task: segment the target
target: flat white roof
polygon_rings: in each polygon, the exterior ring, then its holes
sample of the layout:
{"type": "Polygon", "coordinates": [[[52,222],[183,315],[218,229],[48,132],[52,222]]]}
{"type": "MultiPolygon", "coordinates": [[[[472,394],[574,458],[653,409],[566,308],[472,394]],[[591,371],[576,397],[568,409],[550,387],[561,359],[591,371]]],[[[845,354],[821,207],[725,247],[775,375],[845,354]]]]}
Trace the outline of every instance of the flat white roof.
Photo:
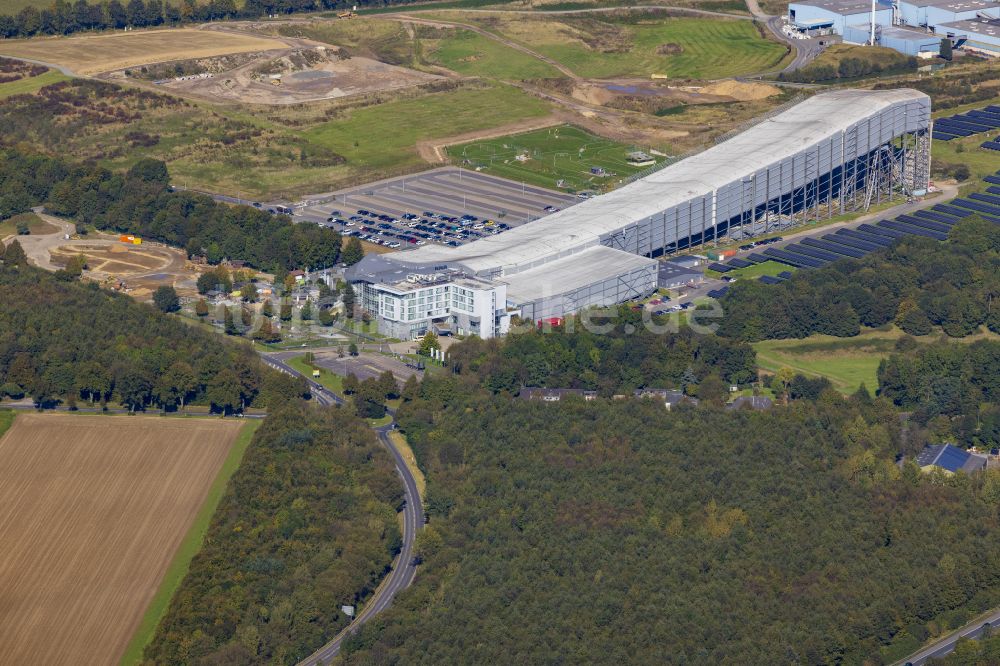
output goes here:
{"type": "Polygon", "coordinates": [[[998,7],[998,4],[992,0],[900,0],[900,4],[906,4],[917,7],[932,7],[950,10],[956,12],[993,8],[998,7]]]}
{"type": "Polygon", "coordinates": [[[1000,37],[1000,21],[995,20],[991,21],[981,20],[963,20],[960,21],[938,24],[939,29],[943,27],[949,29],[949,31],[972,33],[976,35],[983,35],[991,37],[1000,37]]]}
{"type": "Polygon", "coordinates": [[[456,248],[426,246],[415,250],[386,254],[381,257],[396,262],[426,264],[460,264],[477,273],[502,269],[504,276],[574,253],[600,242],[600,238],[667,209],[712,192],[836,135],[868,117],[899,104],[927,99],[923,93],[908,89],[878,91],[847,89],[818,94],[771,118],[767,119],[730,139],[618,189],[497,235],[477,240],[456,248]]]}
{"type": "Polygon", "coordinates": [[[505,277],[501,281],[507,283],[508,300],[517,303],[525,303],[558,295],[628,273],[634,270],[657,265],[656,260],[601,245],[597,245],[574,255],[546,263],[541,266],[505,277]]]}
{"type": "MultiPolygon", "coordinates": [[[[841,15],[853,15],[857,14],[870,13],[871,9],[871,2],[868,0],[797,0],[789,5],[805,6],[817,8],[841,15]]],[[[880,3],[876,3],[876,11],[891,9],[891,6],[884,5],[880,3]]]]}

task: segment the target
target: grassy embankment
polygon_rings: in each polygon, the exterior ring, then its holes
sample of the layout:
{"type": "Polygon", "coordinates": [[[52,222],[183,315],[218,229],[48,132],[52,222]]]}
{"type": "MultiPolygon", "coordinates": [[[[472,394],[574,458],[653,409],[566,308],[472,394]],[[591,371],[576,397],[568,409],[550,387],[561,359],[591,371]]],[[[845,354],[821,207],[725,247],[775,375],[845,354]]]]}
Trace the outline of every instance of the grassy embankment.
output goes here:
{"type": "Polygon", "coordinates": [[[23,78],[18,80],[0,84],[0,100],[14,95],[30,93],[34,92],[44,86],[71,79],[57,70],[50,70],[40,75],[23,78]]]}
{"type": "Polygon", "coordinates": [[[343,386],[343,377],[326,369],[313,365],[307,363],[304,356],[296,356],[284,361],[288,365],[305,376],[322,385],[324,388],[342,398],[344,397],[343,386]],[[319,370],[321,376],[317,377],[313,377],[313,370],[319,370]]]}
{"type": "Polygon", "coordinates": [[[238,468],[255,432],[262,422],[258,420],[248,420],[241,430],[209,491],[205,501],[172,560],[121,661],[122,665],[139,664],[142,659],[142,652],[150,641],[167,610],[174,594],[188,571],[192,559],[200,551],[210,523],[230,479],[238,468]]]}
{"type": "Polygon", "coordinates": [[[764,71],[777,66],[785,56],[785,47],[761,37],[751,21],[713,18],[665,18],[661,16],[630,14],[620,17],[604,16],[597,18],[542,16],[538,18],[498,14],[469,16],[456,12],[442,12],[441,18],[479,23],[483,27],[509,38],[561,63],[580,76],[590,78],[643,77],[660,74],[679,79],[717,79],[764,71]]]}
{"type": "Polygon", "coordinates": [[[16,412],[12,410],[0,409],[0,438],[11,425],[16,415],[16,412]]]}

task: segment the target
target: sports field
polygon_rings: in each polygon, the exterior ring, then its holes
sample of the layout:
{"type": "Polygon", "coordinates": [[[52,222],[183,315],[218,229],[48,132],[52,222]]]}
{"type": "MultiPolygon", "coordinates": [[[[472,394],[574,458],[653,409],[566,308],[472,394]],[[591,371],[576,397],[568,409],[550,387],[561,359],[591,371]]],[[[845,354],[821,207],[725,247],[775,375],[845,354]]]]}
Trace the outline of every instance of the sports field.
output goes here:
{"type": "Polygon", "coordinates": [[[113,664],[121,658],[175,553],[187,534],[243,424],[235,420],[20,414],[0,441],[0,542],[5,546],[0,563],[0,664],[113,664]]]}
{"type": "Polygon", "coordinates": [[[447,149],[452,161],[470,168],[480,168],[486,173],[553,188],[563,188],[575,191],[609,189],[620,184],[621,180],[647,168],[631,166],[626,160],[626,154],[634,149],[649,151],[648,147],[629,146],[596,136],[576,127],[564,125],[515,135],[452,146],[447,149]],[[592,173],[591,168],[603,169],[603,175],[592,173]]]}
{"type": "Polygon", "coordinates": [[[276,39],[195,29],[166,29],[66,37],[23,40],[3,40],[0,44],[0,54],[28,58],[67,67],[75,73],[87,75],[146,64],[181,59],[203,58],[229,54],[284,48],[284,43],[276,39]]]}
{"type": "MultiPolygon", "coordinates": [[[[671,18],[630,15],[627,19],[559,18],[514,18],[497,14],[475,19],[484,27],[525,45],[561,63],[579,75],[588,78],[637,77],[649,78],[654,73],[674,78],[717,79],[764,71],[776,66],[785,57],[785,47],[762,37],[751,21],[714,18],[671,18]]],[[[451,19],[469,20],[469,16],[456,12],[446,12],[451,19]]]]}

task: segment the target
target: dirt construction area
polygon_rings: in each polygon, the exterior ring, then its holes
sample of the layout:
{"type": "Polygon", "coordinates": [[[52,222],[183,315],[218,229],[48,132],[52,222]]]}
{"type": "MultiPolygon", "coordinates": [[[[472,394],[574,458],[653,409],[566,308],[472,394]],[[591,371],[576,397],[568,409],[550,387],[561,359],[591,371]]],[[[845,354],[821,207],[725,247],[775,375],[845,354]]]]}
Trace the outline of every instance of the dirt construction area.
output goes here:
{"type": "Polygon", "coordinates": [[[116,664],[120,660],[177,548],[181,544],[243,423],[216,419],[186,419],[20,414],[0,442],[0,540],[5,550],[0,562],[0,664],[116,664]]]}
{"type": "Polygon", "coordinates": [[[216,62],[204,61],[195,64],[194,70],[201,73],[158,81],[158,85],[175,93],[191,95],[206,99],[268,105],[293,104],[409,87],[442,78],[438,76],[396,66],[364,57],[348,57],[335,47],[306,45],[279,52],[265,53],[236,68],[220,71],[216,62]]]}

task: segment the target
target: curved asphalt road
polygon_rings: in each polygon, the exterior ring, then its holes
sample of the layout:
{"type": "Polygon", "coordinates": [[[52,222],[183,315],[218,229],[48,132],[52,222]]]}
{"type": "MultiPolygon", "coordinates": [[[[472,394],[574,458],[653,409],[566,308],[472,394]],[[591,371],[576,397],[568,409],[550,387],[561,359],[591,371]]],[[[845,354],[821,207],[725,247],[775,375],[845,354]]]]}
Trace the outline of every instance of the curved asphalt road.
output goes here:
{"type": "Polygon", "coordinates": [[[394,428],[394,423],[375,429],[381,442],[392,453],[397,471],[403,479],[406,499],[403,514],[404,519],[403,538],[403,545],[391,572],[351,624],[324,646],[299,663],[299,666],[323,666],[339,653],[343,641],[370,619],[390,606],[395,595],[406,588],[412,583],[416,569],[413,559],[413,551],[416,532],[422,527],[424,519],[415,480],[409,471],[400,453],[392,444],[387,433],[394,428]]]}
{"type": "MultiPolygon", "coordinates": [[[[390,606],[396,594],[405,589],[412,583],[416,569],[413,562],[416,533],[424,525],[424,514],[415,479],[407,466],[402,454],[391,442],[388,433],[395,428],[395,422],[374,429],[381,443],[392,453],[396,470],[403,482],[404,494],[402,548],[389,574],[350,624],[329,642],[307,658],[300,662],[300,666],[323,666],[339,653],[343,641],[363,624],[390,606]]],[[[322,389],[322,387],[275,356],[261,353],[261,360],[270,367],[294,376],[303,376],[308,383],[318,404],[327,407],[343,404],[343,399],[322,389]]]]}
{"type": "Polygon", "coordinates": [[[978,618],[969,625],[943,638],[929,646],[915,653],[906,659],[898,661],[892,666],[900,666],[904,664],[912,664],[912,666],[922,666],[932,659],[939,659],[951,653],[960,639],[977,639],[981,637],[985,628],[995,628],[1000,625],[1000,609],[995,609],[986,616],[978,618]]]}

